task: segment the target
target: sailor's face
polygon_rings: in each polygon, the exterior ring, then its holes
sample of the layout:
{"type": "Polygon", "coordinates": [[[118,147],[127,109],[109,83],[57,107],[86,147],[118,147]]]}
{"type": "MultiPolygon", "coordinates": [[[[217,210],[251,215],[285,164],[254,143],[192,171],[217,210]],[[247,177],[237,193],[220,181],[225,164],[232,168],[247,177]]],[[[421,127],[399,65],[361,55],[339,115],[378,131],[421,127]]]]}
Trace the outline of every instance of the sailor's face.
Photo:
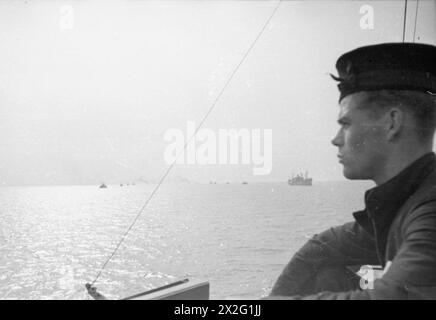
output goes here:
{"type": "Polygon", "coordinates": [[[351,179],[373,179],[382,168],[384,163],[386,147],[382,122],[382,118],[378,119],[374,117],[370,117],[369,113],[362,104],[364,102],[362,93],[356,93],[347,96],[341,100],[338,121],[340,128],[332,143],[338,147],[338,152],[339,162],[343,164],[343,173],[346,178],[351,179]]]}

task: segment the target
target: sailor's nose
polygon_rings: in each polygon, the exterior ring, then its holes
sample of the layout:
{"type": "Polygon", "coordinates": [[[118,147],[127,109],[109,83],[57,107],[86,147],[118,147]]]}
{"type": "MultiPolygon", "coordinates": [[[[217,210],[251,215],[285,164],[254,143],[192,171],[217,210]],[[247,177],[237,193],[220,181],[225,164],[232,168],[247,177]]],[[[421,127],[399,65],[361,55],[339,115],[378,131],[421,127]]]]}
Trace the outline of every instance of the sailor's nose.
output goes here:
{"type": "Polygon", "coordinates": [[[331,140],[331,142],[334,146],[338,147],[342,144],[340,136],[340,133],[338,132],[335,137],[331,140]]]}

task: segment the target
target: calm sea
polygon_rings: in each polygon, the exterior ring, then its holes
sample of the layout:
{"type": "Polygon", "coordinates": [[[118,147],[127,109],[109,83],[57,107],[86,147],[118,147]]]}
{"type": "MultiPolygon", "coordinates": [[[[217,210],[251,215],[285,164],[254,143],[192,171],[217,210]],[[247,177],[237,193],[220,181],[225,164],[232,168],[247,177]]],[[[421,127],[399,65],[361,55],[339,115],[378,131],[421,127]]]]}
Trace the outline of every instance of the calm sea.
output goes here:
{"type": "MultiPolygon", "coordinates": [[[[320,232],[329,227],[350,221],[352,212],[363,208],[363,192],[373,184],[365,182],[345,182],[318,182],[312,187],[289,186],[285,183],[231,184],[168,184],[161,187],[130,232],[116,254],[106,267],[95,285],[107,298],[118,299],[185,278],[210,281],[211,299],[258,298],[268,293],[275,280],[291,256],[312,234],[320,232]]],[[[88,299],[84,284],[93,280],[152,191],[153,186],[145,184],[133,186],[109,185],[106,190],[95,186],[5,187],[0,188],[0,299],[88,299]]]]}

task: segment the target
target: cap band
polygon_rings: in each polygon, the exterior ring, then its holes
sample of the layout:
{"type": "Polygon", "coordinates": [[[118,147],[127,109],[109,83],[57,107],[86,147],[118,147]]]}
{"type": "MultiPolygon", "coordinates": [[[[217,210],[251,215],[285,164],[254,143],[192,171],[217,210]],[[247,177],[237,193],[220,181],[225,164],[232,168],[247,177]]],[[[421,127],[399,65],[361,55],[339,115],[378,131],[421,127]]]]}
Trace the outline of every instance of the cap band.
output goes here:
{"type": "Polygon", "coordinates": [[[433,75],[427,72],[411,70],[375,70],[373,71],[363,72],[359,74],[347,74],[346,77],[336,77],[332,75],[333,79],[341,82],[338,85],[340,93],[340,101],[346,96],[353,93],[361,91],[388,90],[412,90],[432,93],[436,93],[436,77],[433,75]]]}

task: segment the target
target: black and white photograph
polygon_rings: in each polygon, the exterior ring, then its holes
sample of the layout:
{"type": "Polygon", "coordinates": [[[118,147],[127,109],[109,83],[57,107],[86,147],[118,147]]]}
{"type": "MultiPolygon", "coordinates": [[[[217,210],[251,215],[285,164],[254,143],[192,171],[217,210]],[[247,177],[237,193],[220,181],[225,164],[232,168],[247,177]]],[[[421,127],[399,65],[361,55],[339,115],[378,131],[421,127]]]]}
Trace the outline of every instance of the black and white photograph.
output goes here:
{"type": "Polygon", "coordinates": [[[436,160],[434,135],[436,127],[436,0],[0,0],[0,300],[89,300],[179,300],[167,313],[174,319],[213,318],[222,315],[263,319],[267,300],[436,300],[436,160]],[[196,300],[228,301],[219,305],[195,304],[196,300]]]}

